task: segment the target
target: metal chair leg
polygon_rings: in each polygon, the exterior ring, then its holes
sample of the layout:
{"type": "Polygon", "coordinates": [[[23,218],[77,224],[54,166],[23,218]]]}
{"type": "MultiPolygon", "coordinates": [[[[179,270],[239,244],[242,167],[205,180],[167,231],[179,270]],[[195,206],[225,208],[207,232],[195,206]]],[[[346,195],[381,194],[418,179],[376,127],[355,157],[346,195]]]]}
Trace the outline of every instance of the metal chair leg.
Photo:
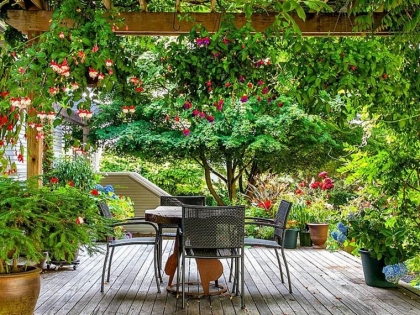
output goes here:
{"type": "Polygon", "coordinates": [[[108,266],[107,281],[108,283],[110,280],[111,267],[114,251],[115,247],[112,247],[111,249],[111,253],[110,253],[108,266]]]}
{"type": "Polygon", "coordinates": [[[155,244],[153,252],[154,254],[154,268],[156,283],[158,291],[158,293],[161,293],[160,284],[161,281],[162,283],[162,280],[158,263],[158,251],[157,244],[155,244]],[[159,281],[160,279],[160,283],[159,281]]]}
{"type": "Polygon", "coordinates": [[[280,258],[277,248],[275,248],[275,251],[277,259],[280,272],[281,278],[282,283],[284,283],[284,278],[283,274],[282,269],[280,258]]]}
{"type": "Polygon", "coordinates": [[[105,254],[105,256],[103,266],[102,272],[101,283],[101,291],[99,292],[104,292],[104,285],[105,275],[107,263],[108,258],[109,254],[109,248],[108,246],[105,254]]]}
{"type": "Polygon", "coordinates": [[[288,280],[289,288],[289,292],[292,293],[292,287],[291,283],[289,270],[286,258],[284,251],[284,250],[283,246],[281,250],[284,263],[286,271],[286,273],[288,280]]]}

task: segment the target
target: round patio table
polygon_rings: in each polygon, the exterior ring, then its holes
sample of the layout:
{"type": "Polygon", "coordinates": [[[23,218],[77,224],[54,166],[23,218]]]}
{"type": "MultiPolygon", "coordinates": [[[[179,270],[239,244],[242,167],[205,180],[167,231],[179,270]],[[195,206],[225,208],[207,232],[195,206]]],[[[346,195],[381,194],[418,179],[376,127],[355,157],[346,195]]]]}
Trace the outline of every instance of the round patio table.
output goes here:
{"type": "MultiPolygon", "coordinates": [[[[223,266],[218,259],[196,259],[198,271],[199,271],[203,292],[186,292],[187,295],[215,295],[223,293],[227,291],[227,286],[218,286],[218,280],[223,272],[223,266]],[[210,281],[215,281],[216,291],[210,291],[210,281]]],[[[154,209],[145,210],[145,220],[151,222],[158,224],[174,224],[181,227],[182,223],[182,206],[159,206],[154,209]]],[[[167,288],[168,292],[176,293],[177,291],[178,284],[172,282],[178,265],[179,253],[178,249],[179,247],[179,236],[176,236],[173,252],[169,257],[165,265],[165,272],[169,277],[167,288]]],[[[193,285],[198,283],[190,282],[185,284],[193,285]]]]}

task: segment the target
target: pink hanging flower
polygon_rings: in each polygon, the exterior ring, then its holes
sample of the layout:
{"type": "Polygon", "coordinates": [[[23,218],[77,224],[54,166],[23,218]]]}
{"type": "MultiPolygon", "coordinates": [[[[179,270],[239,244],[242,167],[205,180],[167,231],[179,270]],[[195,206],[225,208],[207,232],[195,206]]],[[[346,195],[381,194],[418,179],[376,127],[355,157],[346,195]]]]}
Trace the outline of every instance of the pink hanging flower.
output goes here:
{"type": "Polygon", "coordinates": [[[93,54],[94,53],[98,51],[99,49],[97,45],[96,43],[92,49],[93,54]]]}
{"type": "Polygon", "coordinates": [[[99,74],[98,70],[92,69],[94,68],[89,67],[89,76],[93,79],[95,79],[98,75],[99,74]]]}
{"type": "Polygon", "coordinates": [[[182,131],[184,136],[189,136],[190,134],[190,130],[188,128],[184,128],[182,131]]]}

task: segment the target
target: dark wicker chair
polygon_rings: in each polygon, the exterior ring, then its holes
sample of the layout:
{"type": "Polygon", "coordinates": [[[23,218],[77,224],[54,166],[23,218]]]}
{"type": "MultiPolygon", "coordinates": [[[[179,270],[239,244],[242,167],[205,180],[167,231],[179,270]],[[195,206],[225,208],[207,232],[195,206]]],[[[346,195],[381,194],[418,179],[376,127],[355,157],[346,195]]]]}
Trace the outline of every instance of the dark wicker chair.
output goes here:
{"type": "MultiPolygon", "coordinates": [[[[123,239],[116,239],[112,236],[107,236],[107,244],[103,267],[102,273],[101,284],[101,292],[104,292],[105,274],[108,262],[107,282],[110,282],[110,277],[111,267],[114,251],[115,248],[124,246],[139,245],[153,246],[154,256],[153,262],[156,282],[157,288],[159,293],[161,293],[159,279],[162,283],[162,278],[159,271],[158,262],[158,230],[155,224],[146,221],[142,218],[134,217],[136,218],[132,218],[114,223],[113,227],[119,226],[136,225],[146,225],[152,227],[155,231],[155,236],[151,237],[135,237],[123,239]],[[109,262],[107,261],[109,256],[109,262]]],[[[106,202],[102,201],[98,203],[100,211],[103,216],[108,218],[112,218],[112,215],[106,202]]]]}
{"type": "MultiPolygon", "coordinates": [[[[160,196],[160,206],[181,206],[184,204],[206,206],[206,196],[160,196]]],[[[162,251],[163,253],[162,238],[165,237],[176,237],[176,232],[172,232],[170,231],[164,232],[163,229],[176,229],[179,227],[175,225],[165,224],[158,224],[158,236],[159,240],[158,255],[158,262],[159,270],[162,270],[162,251]]]]}
{"type": "Polygon", "coordinates": [[[182,298],[182,308],[185,308],[185,260],[189,258],[210,259],[232,259],[235,265],[235,277],[232,292],[241,295],[241,305],[244,309],[244,228],[245,206],[203,206],[183,205],[182,212],[181,243],[182,245],[181,258],[179,262],[177,278],[179,284],[179,272],[181,272],[182,298]]]}
{"type": "Polygon", "coordinates": [[[245,246],[256,246],[260,247],[273,248],[275,251],[280,271],[282,283],[284,283],[284,278],[282,268],[278,251],[280,248],[288,280],[289,288],[289,292],[292,293],[292,288],[288,266],[284,249],[284,244],[286,229],[286,225],[289,213],[292,207],[292,203],[284,200],[281,200],[277,213],[275,220],[272,220],[264,218],[246,217],[245,220],[245,225],[253,225],[273,227],[274,231],[274,240],[270,240],[254,238],[245,238],[244,242],[245,246]]]}

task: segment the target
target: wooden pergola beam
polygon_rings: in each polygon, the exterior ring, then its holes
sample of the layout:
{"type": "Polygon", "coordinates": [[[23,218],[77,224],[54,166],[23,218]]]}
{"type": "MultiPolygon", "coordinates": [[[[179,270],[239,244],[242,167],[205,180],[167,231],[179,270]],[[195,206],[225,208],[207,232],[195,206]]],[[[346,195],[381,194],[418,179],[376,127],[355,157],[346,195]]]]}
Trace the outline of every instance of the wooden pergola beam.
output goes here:
{"type": "MultiPolygon", "coordinates": [[[[128,30],[122,27],[115,32],[120,35],[159,35],[176,36],[184,33],[188,33],[193,26],[197,24],[202,24],[208,31],[213,32],[217,31],[223,17],[223,13],[180,13],[134,12],[121,12],[120,17],[125,19],[124,23],[128,26],[128,30]],[[178,18],[178,16],[187,16],[192,17],[194,22],[178,18]]],[[[342,36],[354,36],[361,35],[361,32],[352,32],[355,16],[349,16],[343,13],[326,14],[308,13],[305,21],[303,21],[296,15],[291,15],[305,36],[323,36],[327,35],[342,36]]],[[[6,22],[20,31],[26,34],[31,31],[42,32],[49,29],[53,11],[41,11],[9,10],[6,22]]],[[[252,14],[252,25],[256,31],[263,31],[272,25],[275,20],[276,14],[252,14]]],[[[244,14],[234,14],[236,27],[240,27],[246,24],[247,20],[244,14]]],[[[374,13],[374,23],[372,30],[377,29],[385,13],[374,13]]],[[[390,35],[389,31],[380,31],[374,33],[377,35],[390,35]]],[[[63,24],[70,26],[72,22],[68,21],[63,24]]]]}

